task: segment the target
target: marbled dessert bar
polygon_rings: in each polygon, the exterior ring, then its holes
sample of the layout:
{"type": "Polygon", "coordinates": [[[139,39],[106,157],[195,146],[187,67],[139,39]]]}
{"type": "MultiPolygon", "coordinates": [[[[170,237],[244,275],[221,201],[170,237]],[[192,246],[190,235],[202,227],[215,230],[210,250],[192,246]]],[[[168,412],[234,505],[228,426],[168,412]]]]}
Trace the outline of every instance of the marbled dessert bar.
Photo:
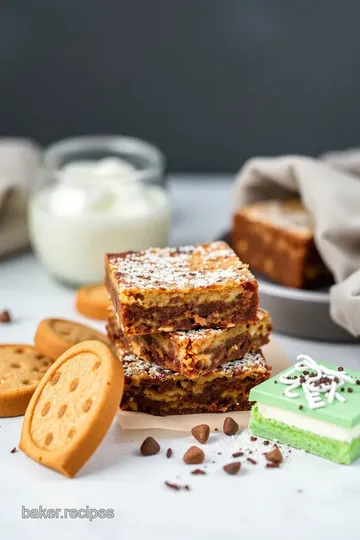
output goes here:
{"type": "Polygon", "coordinates": [[[176,248],[152,249],[144,251],[106,255],[106,280],[107,288],[125,334],[143,334],[187,330],[198,327],[230,327],[256,320],[258,304],[258,285],[246,264],[242,263],[231,248],[225,242],[214,242],[209,244],[176,248]]]}
{"type": "Polygon", "coordinates": [[[256,322],[238,325],[232,328],[214,329],[210,328],[142,335],[136,336],[126,335],[122,332],[117,315],[111,305],[108,311],[109,321],[107,327],[108,335],[112,343],[116,344],[121,350],[130,352],[147,361],[154,362],[160,366],[173,370],[190,379],[196,378],[209,372],[219,365],[243,356],[250,351],[256,351],[268,342],[271,329],[271,320],[268,312],[261,309],[258,310],[256,322]]]}
{"type": "Polygon", "coordinates": [[[252,269],[256,270],[273,280],[288,287],[301,288],[308,288],[322,285],[331,282],[331,275],[322,261],[314,243],[314,232],[311,217],[298,198],[288,200],[270,200],[252,204],[241,208],[236,212],[233,218],[232,240],[233,246],[239,257],[247,261],[252,269]]]}
{"type": "Polygon", "coordinates": [[[327,364],[319,364],[306,355],[300,355],[296,365],[263,383],[250,391],[250,400],[258,402],[252,407],[250,426],[251,431],[256,435],[302,449],[340,463],[350,464],[360,456],[360,373],[327,364]]]}
{"type": "Polygon", "coordinates": [[[251,405],[248,400],[250,389],[270,377],[271,370],[260,351],[246,354],[242,359],[229,362],[194,380],[188,379],[181,375],[141,359],[130,353],[125,353],[118,350],[118,355],[124,364],[125,378],[125,388],[121,408],[125,410],[142,412],[160,416],[199,413],[208,413],[249,410],[251,405]]]}

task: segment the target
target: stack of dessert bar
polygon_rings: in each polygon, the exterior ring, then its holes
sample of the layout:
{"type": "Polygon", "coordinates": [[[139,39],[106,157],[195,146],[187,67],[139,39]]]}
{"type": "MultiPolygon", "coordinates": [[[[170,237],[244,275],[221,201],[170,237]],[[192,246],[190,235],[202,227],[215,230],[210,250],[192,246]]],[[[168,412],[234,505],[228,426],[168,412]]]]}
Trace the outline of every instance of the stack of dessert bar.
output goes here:
{"type": "Polygon", "coordinates": [[[176,248],[168,248],[106,255],[106,283],[111,301],[108,312],[108,335],[125,369],[125,389],[121,409],[161,415],[250,410],[248,399],[251,388],[270,377],[270,370],[259,348],[268,342],[272,322],[267,312],[258,308],[258,284],[246,265],[241,261],[225,242],[214,242],[209,244],[176,248]]]}

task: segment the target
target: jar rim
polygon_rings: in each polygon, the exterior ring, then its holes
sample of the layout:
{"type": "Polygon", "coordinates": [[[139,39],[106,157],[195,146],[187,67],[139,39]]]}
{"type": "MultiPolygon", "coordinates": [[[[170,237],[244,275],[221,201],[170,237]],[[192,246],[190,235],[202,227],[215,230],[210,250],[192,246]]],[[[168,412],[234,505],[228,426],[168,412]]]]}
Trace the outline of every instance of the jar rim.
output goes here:
{"type": "Polygon", "coordinates": [[[136,175],[138,179],[143,180],[149,179],[153,176],[163,175],[165,170],[166,161],[164,155],[158,147],[144,140],[134,137],[118,135],[83,135],[65,138],[54,142],[45,148],[42,158],[42,164],[45,169],[56,170],[62,167],[67,157],[69,162],[71,161],[71,155],[85,153],[93,151],[111,155],[126,153],[137,155],[145,160],[146,164],[136,170],[136,175]]]}

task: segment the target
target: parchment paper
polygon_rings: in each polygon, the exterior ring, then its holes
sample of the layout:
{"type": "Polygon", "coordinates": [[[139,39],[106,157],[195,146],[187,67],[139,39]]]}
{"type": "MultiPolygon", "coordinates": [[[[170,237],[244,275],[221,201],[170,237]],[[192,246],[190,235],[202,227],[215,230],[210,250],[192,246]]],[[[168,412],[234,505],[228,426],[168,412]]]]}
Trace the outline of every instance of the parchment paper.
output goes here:
{"type": "MultiPolygon", "coordinates": [[[[231,416],[242,428],[247,428],[250,416],[250,412],[213,413],[209,414],[177,415],[162,417],[141,413],[124,411],[120,411],[117,418],[120,424],[123,429],[158,429],[182,431],[191,431],[192,427],[199,424],[204,423],[208,424],[213,431],[216,428],[221,430],[224,420],[227,416],[231,416]]],[[[268,364],[272,366],[272,375],[275,375],[292,365],[277,341],[273,338],[262,350],[268,364]]]]}

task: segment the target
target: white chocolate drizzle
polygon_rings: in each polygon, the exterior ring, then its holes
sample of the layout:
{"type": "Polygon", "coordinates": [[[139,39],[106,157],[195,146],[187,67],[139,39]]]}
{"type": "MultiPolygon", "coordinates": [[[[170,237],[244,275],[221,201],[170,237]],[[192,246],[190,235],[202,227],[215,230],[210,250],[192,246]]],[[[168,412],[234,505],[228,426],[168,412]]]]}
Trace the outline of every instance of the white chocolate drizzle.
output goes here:
{"type": "Polygon", "coordinates": [[[293,398],[299,398],[300,392],[295,390],[302,388],[307,402],[311,409],[317,409],[333,403],[335,399],[343,404],[347,399],[337,391],[344,386],[345,382],[352,385],[356,384],[355,379],[348,375],[346,371],[340,368],[340,370],[332,370],[318,363],[308,355],[300,354],[297,358],[297,364],[279,377],[279,382],[287,386],[283,392],[286,397],[293,398]],[[302,373],[298,376],[296,373],[302,373]]]}

